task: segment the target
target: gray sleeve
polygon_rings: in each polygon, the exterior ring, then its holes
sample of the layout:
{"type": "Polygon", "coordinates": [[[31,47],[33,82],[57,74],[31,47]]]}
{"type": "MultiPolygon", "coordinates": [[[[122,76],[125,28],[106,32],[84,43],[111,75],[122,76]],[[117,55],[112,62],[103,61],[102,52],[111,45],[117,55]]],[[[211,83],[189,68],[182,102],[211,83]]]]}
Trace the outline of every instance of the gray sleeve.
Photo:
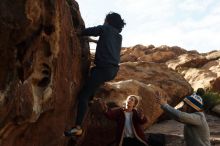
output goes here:
{"type": "Polygon", "coordinates": [[[200,125],[202,124],[201,121],[200,115],[194,113],[190,113],[182,112],[176,109],[175,109],[169,105],[167,104],[165,104],[161,106],[161,108],[176,120],[182,123],[194,125],[200,125]]]}

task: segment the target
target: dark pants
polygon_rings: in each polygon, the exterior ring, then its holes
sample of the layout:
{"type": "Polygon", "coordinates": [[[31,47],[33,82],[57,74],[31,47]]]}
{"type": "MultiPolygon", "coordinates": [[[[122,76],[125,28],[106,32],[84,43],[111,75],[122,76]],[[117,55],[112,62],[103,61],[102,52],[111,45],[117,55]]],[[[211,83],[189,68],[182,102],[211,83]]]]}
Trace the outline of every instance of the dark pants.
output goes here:
{"type": "Polygon", "coordinates": [[[104,82],[109,81],[114,79],[114,78],[117,74],[119,67],[113,66],[111,67],[93,67],[91,70],[89,78],[87,79],[83,88],[80,92],[78,98],[78,105],[76,121],[76,125],[81,125],[85,115],[88,105],[89,100],[91,99],[97,90],[104,82]]]}
{"type": "Polygon", "coordinates": [[[148,140],[147,140],[149,145],[152,146],[165,146],[166,140],[165,141],[165,136],[162,134],[148,134],[148,140]]]}
{"type": "Polygon", "coordinates": [[[125,138],[124,137],[122,146],[144,146],[146,145],[138,140],[139,139],[133,138],[125,138]]]}

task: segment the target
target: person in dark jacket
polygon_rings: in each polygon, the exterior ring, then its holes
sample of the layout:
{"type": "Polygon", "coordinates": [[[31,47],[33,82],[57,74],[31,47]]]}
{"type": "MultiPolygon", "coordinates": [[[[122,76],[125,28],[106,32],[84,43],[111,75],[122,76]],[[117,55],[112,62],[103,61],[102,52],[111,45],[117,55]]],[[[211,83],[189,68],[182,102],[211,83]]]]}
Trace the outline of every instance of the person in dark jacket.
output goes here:
{"type": "Polygon", "coordinates": [[[127,98],[125,107],[120,107],[112,109],[107,107],[107,105],[101,99],[101,106],[104,111],[104,113],[108,119],[116,121],[117,125],[116,134],[116,145],[119,146],[144,146],[148,145],[145,137],[144,132],[141,126],[147,122],[147,119],[143,113],[142,109],[138,112],[136,109],[137,104],[138,105],[139,100],[139,96],[133,95],[129,95],[127,98]]]}
{"type": "Polygon", "coordinates": [[[72,136],[74,135],[79,136],[82,134],[82,130],[81,126],[87,109],[89,100],[91,100],[93,96],[97,90],[104,82],[108,81],[113,80],[119,70],[120,54],[122,42],[122,37],[120,33],[125,24],[124,20],[123,20],[119,14],[112,12],[110,12],[110,13],[106,15],[105,21],[103,25],[100,25],[95,27],[87,28],[80,33],[83,36],[99,36],[99,40],[98,40],[96,49],[95,58],[94,62],[95,66],[91,68],[90,72],[90,76],[88,78],[85,82],[85,84],[83,88],[80,92],[78,96],[78,104],[76,121],[75,125],[77,125],[73,128],[64,132],[65,137],[66,136],[72,136]]]}

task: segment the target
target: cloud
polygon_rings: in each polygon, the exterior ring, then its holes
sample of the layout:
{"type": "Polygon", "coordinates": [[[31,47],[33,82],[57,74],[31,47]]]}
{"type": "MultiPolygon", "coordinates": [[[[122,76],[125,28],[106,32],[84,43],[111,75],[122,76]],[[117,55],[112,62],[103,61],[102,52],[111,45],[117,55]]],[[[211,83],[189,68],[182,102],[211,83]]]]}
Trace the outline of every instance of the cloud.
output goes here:
{"type": "Polygon", "coordinates": [[[203,11],[207,9],[213,2],[213,0],[208,0],[210,1],[204,0],[184,0],[183,2],[182,0],[179,6],[179,8],[184,10],[185,11],[190,12],[194,12],[203,11]]]}
{"type": "Polygon", "coordinates": [[[156,46],[163,45],[169,45],[171,46],[176,45],[189,50],[194,49],[198,50],[200,52],[205,52],[219,49],[219,43],[218,38],[220,38],[220,27],[217,26],[220,24],[220,0],[155,0],[151,1],[145,0],[110,0],[112,1],[95,0],[91,1],[87,0],[80,0],[79,3],[82,8],[81,11],[87,26],[91,26],[99,24],[103,22],[106,13],[111,10],[120,13],[125,20],[127,24],[122,32],[123,36],[123,46],[132,46],[137,44],[141,44],[145,45],[152,44],[156,46]]]}

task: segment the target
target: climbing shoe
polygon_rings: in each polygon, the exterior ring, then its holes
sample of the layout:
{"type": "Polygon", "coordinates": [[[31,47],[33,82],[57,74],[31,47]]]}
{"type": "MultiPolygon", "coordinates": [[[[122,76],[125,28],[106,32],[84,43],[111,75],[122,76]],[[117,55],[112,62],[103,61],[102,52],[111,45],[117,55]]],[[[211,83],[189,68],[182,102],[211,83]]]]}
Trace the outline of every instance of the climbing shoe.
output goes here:
{"type": "Polygon", "coordinates": [[[75,136],[81,136],[82,134],[82,129],[79,127],[75,127],[69,130],[64,131],[64,136],[68,137],[75,136]]]}

